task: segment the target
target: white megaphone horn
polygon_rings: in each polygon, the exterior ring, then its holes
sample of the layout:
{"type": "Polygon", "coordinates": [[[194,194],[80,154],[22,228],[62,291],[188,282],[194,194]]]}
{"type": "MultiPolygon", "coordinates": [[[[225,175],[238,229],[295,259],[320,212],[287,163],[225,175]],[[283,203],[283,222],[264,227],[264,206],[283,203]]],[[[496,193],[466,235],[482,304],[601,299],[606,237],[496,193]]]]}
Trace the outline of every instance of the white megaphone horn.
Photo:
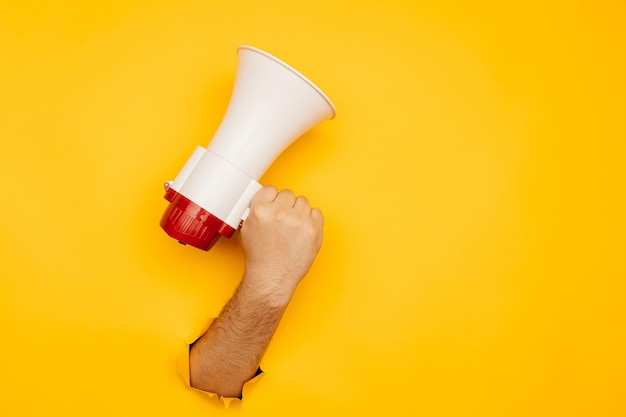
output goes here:
{"type": "Polygon", "coordinates": [[[211,249],[220,236],[230,237],[238,228],[247,215],[250,202],[253,196],[262,186],[257,182],[278,155],[293,141],[319,123],[335,116],[335,107],[322,91],[296,70],[268,53],[250,46],[239,46],[238,51],[238,63],[234,89],[225,115],[208,147],[197,147],[175,179],[165,184],[166,192],[165,197],[170,203],[159,224],[169,235],[180,242],[205,250],[211,249]]]}

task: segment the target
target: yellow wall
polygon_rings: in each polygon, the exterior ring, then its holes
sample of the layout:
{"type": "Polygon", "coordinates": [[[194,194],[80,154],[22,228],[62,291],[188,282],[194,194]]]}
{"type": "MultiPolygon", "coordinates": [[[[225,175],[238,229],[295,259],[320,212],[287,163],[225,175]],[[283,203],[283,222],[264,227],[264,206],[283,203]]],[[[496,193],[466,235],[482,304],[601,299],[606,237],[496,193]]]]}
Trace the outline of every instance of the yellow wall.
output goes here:
{"type": "Polygon", "coordinates": [[[626,116],[626,5],[621,1],[339,1],[29,1],[14,0],[0,4],[0,240],[1,416],[345,415],[498,416],[626,416],[626,262],[626,116]],[[173,178],[196,145],[207,145],[226,107],[236,68],[236,45],[249,43],[275,54],[306,74],[334,100],[339,116],[302,137],[277,160],[261,181],[304,194],[324,211],[327,221],[323,251],[290,307],[262,364],[267,373],[230,409],[184,386],[173,368],[176,355],[207,318],[216,314],[237,284],[243,269],[238,239],[222,240],[208,253],[176,244],[157,226],[164,207],[162,182],[173,178]]]}

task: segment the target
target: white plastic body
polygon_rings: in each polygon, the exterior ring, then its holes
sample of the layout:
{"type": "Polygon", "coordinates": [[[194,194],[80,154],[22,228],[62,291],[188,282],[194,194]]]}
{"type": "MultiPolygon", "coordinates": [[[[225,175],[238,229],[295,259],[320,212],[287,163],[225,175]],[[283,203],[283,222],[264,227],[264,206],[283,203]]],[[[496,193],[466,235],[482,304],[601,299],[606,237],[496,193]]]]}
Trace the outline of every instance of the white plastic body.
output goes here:
{"type": "Polygon", "coordinates": [[[264,51],[248,46],[240,46],[238,50],[238,63],[234,89],[225,115],[208,148],[197,147],[176,178],[169,186],[235,229],[246,216],[251,199],[261,187],[258,180],[282,151],[296,139],[319,123],[335,116],[335,109],[332,103],[322,91],[293,68],[264,51]]]}

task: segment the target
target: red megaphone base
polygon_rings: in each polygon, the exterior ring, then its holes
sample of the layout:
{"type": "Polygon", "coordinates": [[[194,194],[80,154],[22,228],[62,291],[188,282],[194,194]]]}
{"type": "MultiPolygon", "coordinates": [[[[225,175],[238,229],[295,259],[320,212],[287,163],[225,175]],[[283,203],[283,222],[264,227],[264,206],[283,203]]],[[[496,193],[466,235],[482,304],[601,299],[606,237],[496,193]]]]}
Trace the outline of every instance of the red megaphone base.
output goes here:
{"type": "Polygon", "coordinates": [[[169,187],[164,198],[170,202],[161,219],[160,224],[167,234],[181,243],[190,245],[203,250],[207,251],[216,243],[220,236],[231,237],[236,230],[195,203],[169,187]]]}

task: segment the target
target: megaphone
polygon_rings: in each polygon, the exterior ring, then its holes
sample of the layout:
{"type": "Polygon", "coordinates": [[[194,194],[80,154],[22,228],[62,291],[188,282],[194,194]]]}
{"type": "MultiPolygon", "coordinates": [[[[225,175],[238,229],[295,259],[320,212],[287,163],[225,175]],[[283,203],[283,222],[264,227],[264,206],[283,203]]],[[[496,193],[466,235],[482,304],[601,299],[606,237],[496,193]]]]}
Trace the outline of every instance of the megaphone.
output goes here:
{"type": "Polygon", "coordinates": [[[238,50],[238,61],[234,87],[226,113],[208,147],[197,146],[174,180],[165,183],[165,198],[169,204],[162,217],[160,224],[167,234],[180,242],[208,251],[221,236],[231,237],[246,218],[252,197],[262,186],[257,182],[280,153],[296,139],[322,121],[333,118],[336,113],[334,105],[322,91],[304,76],[287,64],[266,52],[250,46],[239,46],[238,50]]]}

